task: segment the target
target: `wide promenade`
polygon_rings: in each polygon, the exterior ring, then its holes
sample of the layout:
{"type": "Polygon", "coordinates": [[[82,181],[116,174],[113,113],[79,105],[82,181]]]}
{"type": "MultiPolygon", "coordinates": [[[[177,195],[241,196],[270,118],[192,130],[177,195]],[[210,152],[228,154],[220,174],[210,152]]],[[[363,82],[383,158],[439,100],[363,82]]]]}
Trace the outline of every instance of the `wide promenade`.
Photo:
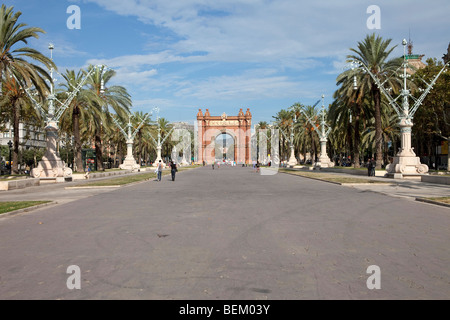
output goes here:
{"type": "Polygon", "coordinates": [[[59,184],[1,193],[0,200],[17,198],[59,200],[59,204],[0,218],[0,299],[221,299],[225,300],[294,299],[448,299],[450,295],[450,250],[450,208],[385,195],[365,189],[352,188],[282,173],[269,176],[258,175],[251,168],[223,167],[213,170],[208,166],[178,173],[175,183],[166,175],[161,182],[149,181],[113,189],[66,189],[59,184]],[[69,289],[67,268],[73,265],[80,267],[81,289],[69,289]],[[379,266],[381,289],[369,289],[366,282],[371,275],[366,270],[373,265],[379,266]]]}

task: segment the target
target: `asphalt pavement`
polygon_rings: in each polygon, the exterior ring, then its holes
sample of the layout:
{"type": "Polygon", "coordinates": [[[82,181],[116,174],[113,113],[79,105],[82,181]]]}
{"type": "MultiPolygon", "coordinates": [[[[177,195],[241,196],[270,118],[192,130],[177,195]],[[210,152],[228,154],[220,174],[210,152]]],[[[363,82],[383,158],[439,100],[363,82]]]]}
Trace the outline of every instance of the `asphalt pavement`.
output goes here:
{"type": "Polygon", "coordinates": [[[0,299],[157,299],[227,300],[377,299],[448,299],[450,295],[449,249],[450,235],[450,208],[414,201],[412,196],[390,196],[379,190],[343,186],[281,173],[269,176],[258,175],[251,167],[221,167],[215,170],[207,166],[178,173],[175,183],[166,175],[161,182],[149,181],[118,188],[66,189],[66,185],[48,185],[0,193],[0,200],[27,199],[56,200],[58,204],[0,218],[0,299]],[[68,288],[69,266],[77,266],[81,272],[80,289],[68,288]],[[380,287],[370,289],[368,283],[374,274],[380,287]],[[368,272],[376,265],[380,273],[368,272]]]}

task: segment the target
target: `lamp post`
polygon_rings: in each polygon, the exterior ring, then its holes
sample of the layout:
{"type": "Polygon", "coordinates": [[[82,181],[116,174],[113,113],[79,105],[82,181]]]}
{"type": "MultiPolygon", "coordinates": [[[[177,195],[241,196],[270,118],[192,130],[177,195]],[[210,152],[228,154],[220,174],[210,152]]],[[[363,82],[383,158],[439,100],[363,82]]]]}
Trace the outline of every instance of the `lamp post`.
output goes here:
{"type": "MultiPolygon", "coordinates": [[[[54,178],[58,182],[63,181],[67,178],[71,178],[72,174],[72,171],[59,156],[57,150],[56,145],[58,138],[58,133],[59,129],[58,124],[61,117],[77,94],[85,84],[88,78],[97,68],[101,68],[102,73],[105,67],[106,66],[100,65],[94,67],[87,73],[78,86],[72,91],[64,102],[59,101],[55,95],[53,74],[54,69],[50,67],[50,75],[51,79],[50,88],[50,94],[45,98],[48,102],[48,111],[46,112],[40,103],[37,102],[32,95],[29,88],[24,90],[32,102],[34,107],[46,121],[46,127],[45,125],[47,147],[46,151],[37,167],[32,170],[31,175],[36,178],[54,178]],[[60,104],[59,108],[56,108],[56,103],[60,104]]],[[[48,47],[50,51],[51,60],[53,60],[52,53],[54,45],[50,43],[48,47]]],[[[16,79],[19,83],[21,82],[16,79]]]]}
{"type": "Polygon", "coordinates": [[[320,131],[318,131],[320,144],[320,153],[319,160],[316,164],[317,167],[332,167],[335,165],[334,164],[330,159],[327,154],[327,148],[326,150],[327,142],[327,138],[332,128],[328,126],[325,120],[325,116],[324,95],[322,95],[322,107],[321,114],[320,131]]]}
{"type": "Polygon", "coordinates": [[[12,148],[13,144],[11,140],[8,142],[9,150],[9,175],[13,174],[12,173],[12,165],[11,161],[13,160],[11,160],[12,154],[12,148]]]}
{"type": "MultiPolygon", "coordinates": [[[[330,159],[327,154],[326,146],[327,144],[327,139],[331,129],[326,123],[325,116],[324,95],[322,95],[322,102],[321,119],[319,127],[317,131],[318,132],[321,150],[320,151],[319,161],[314,164],[317,167],[323,168],[326,167],[333,167],[334,163],[330,159]]],[[[296,110],[302,113],[313,128],[317,127],[316,122],[311,119],[304,110],[300,107],[299,109],[295,109],[295,105],[291,107],[296,110]]],[[[313,106],[313,110],[320,101],[319,99],[313,106]]]]}
{"type": "Polygon", "coordinates": [[[136,129],[132,133],[131,114],[129,114],[129,118],[128,123],[126,127],[127,131],[124,130],[117,120],[114,117],[113,120],[124,136],[126,140],[127,148],[127,154],[125,159],[123,163],[118,167],[121,169],[131,169],[132,171],[140,169],[140,164],[137,164],[133,156],[133,142],[137,133],[144,123],[148,115],[145,115],[144,119],[140,123],[136,129]]]}
{"type": "Polygon", "coordinates": [[[297,118],[295,113],[293,119],[292,124],[290,127],[290,134],[288,138],[287,136],[283,129],[279,126],[278,127],[285,139],[289,142],[290,152],[290,157],[288,161],[288,165],[291,167],[297,165],[297,159],[295,158],[294,141],[293,143],[294,137],[294,126],[296,122],[297,124],[297,118]]]}
{"type": "Polygon", "coordinates": [[[413,97],[407,87],[407,69],[408,65],[406,51],[407,42],[405,38],[402,42],[404,47],[403,74],[399,77],[403,78],[403,87],[398,97],[394,99],[389,93],[389,90],[384,88],[384,84],[387,80],[382,83],[370,70],[365,64],[360,61],[351,61],[360,67],[371,76],[377,86],[383,93],[398,116],[401,135],[401,146],[392,163],[386,167],[387,175],[396,178],[412,178],[428,173],[428,166],[420,163],[420,158],[416,156],[411,145],[411,134],[413,123],[413,119],[414,115],[422,103],[426,96],[430,91],[440,75],[445,72],[450,63],[449,60],[430,83],[423,81],[428,86],[417,100],[413,97]],[[410,109],[409,100],[410,96],[414,101],[413,105],[410,109]],[[402,106],[398,105],[396,101],[402,97],[402,106]]]}
{"type": "Polygon", "coordinates": [[[295,113],[294,116],[293,122],[290,128],[290,140],[289,138],[290,146],[290,157],[288,163],[289,166],[292,167],[296,165],[297,165],[297,160],[295,156],[294,143],[294,126],[297,122],[297,118],[295,113]]]}
{"type": "Polygon", "coordinates": [[[161,154],[162,146],[166,139],[168,138],[175,127],[172,127],[171,129],[161,142],[161,129],[159,121],[159,114],[160,108],[156,107],[152,109],[158,114],[157,119],[158,132],[157,136],[157,140],[152,137],[154,136],[150,135],[150,136],[154,143],[155,143],[157,152],[157,157],[153,164],[153,166],[157,166],[159,161],[163,162],[161,156],[161,154]]]}

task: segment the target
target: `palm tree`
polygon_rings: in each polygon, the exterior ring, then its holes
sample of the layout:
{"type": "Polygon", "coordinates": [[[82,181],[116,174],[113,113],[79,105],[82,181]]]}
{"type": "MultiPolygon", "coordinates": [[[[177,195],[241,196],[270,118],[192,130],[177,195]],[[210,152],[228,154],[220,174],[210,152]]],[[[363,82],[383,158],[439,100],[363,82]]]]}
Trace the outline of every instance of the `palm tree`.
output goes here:
{"type": "MultiPolygon", "coordinates": [[[[399,141],[400,133],[398,122],[398,118],[396,114],[388,109],[389,107],[387,101],[384,99],[382,99],[382,108],[385,109],[382,113],[382,155],[386,164],[388,161],[388,143],[391,142],[393,146],[393,150],[396,150],[397,141],[399,141]]],[[[375,129],[375,124],[373,119],[367,122],[367,126],[362,136],[362,143],[363,147],[368,149],[374,150],[376,146],[376,142],[375,137],[376,134],[375,129]]]]}
{"type": "Polygon", "coordinates": [[[121,119],[128,119],[129,110],[132,104],[131,97],[125,88],[121,86],[117,86],[106,87],[107,84],[116,73],[114,70],[108,69],[103,66],[94,69],[94,66],[90,65],[87,70],[87,73],[93,71],[88,78],[87,81],[89,88],[102,102],[91,101],[91,106],[103,113],[104,117],[94,117],[92,124],[94,125],[95,129],[95,136],[94,134],[95,143],[97,170],[102,171],[104,170],[103,163],[102,136],[103,132],[103,127],[112,127],[113,125],[110,111],[114,111],[121,119]]]}
{"type": "Polygon", "coordinates": [[[137,146],[135,149],[137,158],[138,164],[141,165],[142,159],[142,154],[144,150],[143,141],[143,136],[146,131],[151,130],[151,120],[147,113],[144,114],[142,111],[136,111],[133,117],[134,127],[136,127],[140,125],[143,120],[144,122],[139,129],[137,133],[137,146]]]}
{"type": "MultiPolygon", "coordinates": [[[[82,119],[86,118],[86,113],[93,113],[99,117],[100,113],[98,108],[91,108],[91,104],[100,104],[101,102],[100,98],[91,91],[82,89],[75,96],[68,107],[64,112],[61,118],[61,128],[66,127],[65,123],[71,121],[71,134],[73,134],[74,142],[74,158],[76,171],[83,171],[82,154],[82,145],[80,131],[80,120],[82,126],[83,124],[82,119]]],[[[60,85],[64,88],[65,94],[73,92],[80,85],[83,80],[83,70],[79,70],[76,74],[74,70],[67,70],[62,76],[66,82],[60,85]]]]}
{"type": "MultiPolygon", "coordinates": [[[[53,62],[48,58],[36,50],[28,47],[12,48],[20,42],[27,44],[27,40],[32,37],[39,38],[38,33],[45,33],[42,29],[35,27],[26,28],[26,24],[17,22],[21,15],[20,11],[13,13],[13,7],[8,8],[3,4],[0,9],[0,86],[14,78],[15,84],[12,86],[19,86],[23,89],[33,85],[42,98],[49,91],[45,79],[51,80],[45,69],[38,65],[32,63],[25,59],[30,59],[42,64],[48,68],[56,68],[53,62]]],[[[13,164],[12,171],[18,174],[19,135],[20,109],[23,100],[19,100],[11,101],[13,127],[14,135],[12,160],[13,164]]]]}
{"type": "MultiPolygon", "coordinates": [[[[161,136],[161,142],[165,138],[172,128],[172,126],[168,120],[164,118],[158,118],[158,122],[161,132],[160,130],[161,136]]],[[[174,145],[172,141],[168,138],[166,138],[162,146],[161,152],[161,156],[164,160],[165,157],[170,157],[173,146],[174,145]]]]}
{"type": "Polygon", "coordinates": [[[318,114],[316,110],[313,106],[308,105],[303,108],[304,112],[308,118],[312,120],[313,124],[310,123],[304,115],[300,118],[297,125],[303,127],[305,140],[305,151],[309,149],[311,156],[312,163],[317,162],[317,153],[318,155],[317,149],[319,145],[318,136],[317,132],[319,125],[319,119],[318,114]]]}
{"type": "Polygon", "coordinates": [[[288,150],[289,146],[289,137],[284,136],[289,134],[291,126],[293,125],[293,111],[283,109],[278,112],[276,116],[272,116],[275,118],[275,123],[284,134],[281,134],[279,142],[280,148],[280,159],[286,159],[289,154],[288,150]]]}
{"type": "MultiPolygon", "coordinates": [[[[370,70],[372,74],[383,82],[385,79],[387,85],[393,88],[398,86],[398,78],[389,78],[400,68],[402,61],[402,57],[387,60],[390,55],[396,46],[388,48],[393,39],[384,40],[379,36],[374,33],[365,37],[364,42],[358,42],[357,49],[349,48],[357,55],[347,55],[348,62],[356,61],[365,65],[370,70]]],[[[361,81],[358,85],[369,88],[373,102],[375,122],[376,163],[376,168],[380,170],[382,162],[382,138],[381,115],[381,91],[368,73],[362,73],[359,78],[361,81]]]]}
{"type": "MultiPolygon", "coordinates": [[[[346,131],[346,135],[348,144],[348,148],[351,152],[352,162],[355,168],[360,168],[361,132],[367,120],[373,113],[370,107],[370,103],[367,92],[371,89],[367,87],[367,82],[363,81],[364,74],[356,70],[348,70],[337,76],[337,85],[340,85],[333,95],[334,101],[330,109],[330,117],[335,128],[340,127],[342,132],[346,131]],[[355,82],[359,85],[355,87],[355,82]]],[[[335,132],[339,135],[339,131],[335,132]]]]}

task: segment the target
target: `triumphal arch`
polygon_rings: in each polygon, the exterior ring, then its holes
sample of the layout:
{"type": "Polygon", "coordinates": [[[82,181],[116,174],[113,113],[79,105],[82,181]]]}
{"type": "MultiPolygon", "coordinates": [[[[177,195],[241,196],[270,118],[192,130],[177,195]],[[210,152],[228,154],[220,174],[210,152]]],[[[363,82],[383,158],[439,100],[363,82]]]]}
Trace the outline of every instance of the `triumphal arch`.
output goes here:
{"type": "Polygon", "coordinates": [[[242,107],[237,116],[230,116],[224,113],[220,116],[211,116],[207,108],[204,115],[200,108],[197,117],[197,137],[198,149],[197,164],[203,163],[208,164],[224,159],[234,161],[238,164],[251,164],[251,122],[252,116],[249,107],[244,115],[242,107]],[[218,149],[216,139],[220,136],[228,136],[232,142],[225,147],[218,149]]]}

